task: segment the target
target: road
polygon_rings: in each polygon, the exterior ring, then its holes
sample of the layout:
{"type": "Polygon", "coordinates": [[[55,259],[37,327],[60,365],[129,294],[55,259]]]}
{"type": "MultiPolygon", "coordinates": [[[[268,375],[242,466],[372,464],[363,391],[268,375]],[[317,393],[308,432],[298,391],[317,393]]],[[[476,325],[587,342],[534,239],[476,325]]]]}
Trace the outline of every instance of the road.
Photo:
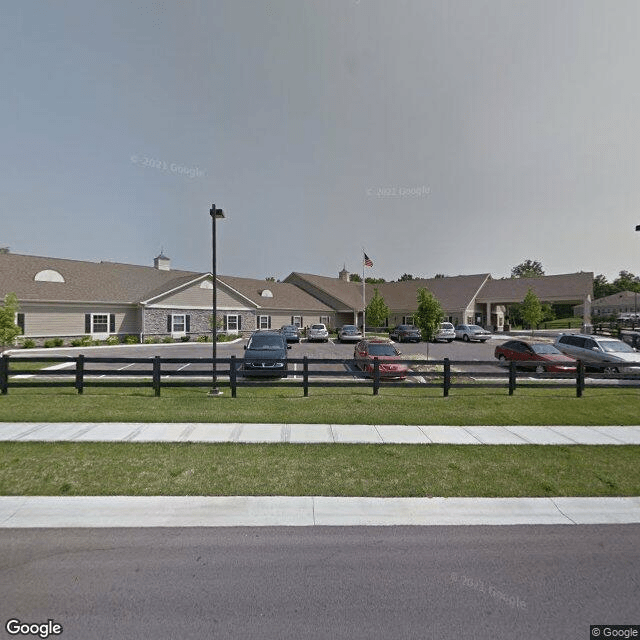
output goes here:
{"type": "Polygon", "coordinates": [[[638,552],[640,525],[610,525],[602,526],[235,528],[0,530],[0,597],[3,627],[11,617],[30,623],[51,620],[63,626],[63,640],[125,638],[181,639],[206,638],[314,639],[319,638],[379,639],[583,640],[589,637],[589,624],[640,624],[640,556],[638,552]]]}

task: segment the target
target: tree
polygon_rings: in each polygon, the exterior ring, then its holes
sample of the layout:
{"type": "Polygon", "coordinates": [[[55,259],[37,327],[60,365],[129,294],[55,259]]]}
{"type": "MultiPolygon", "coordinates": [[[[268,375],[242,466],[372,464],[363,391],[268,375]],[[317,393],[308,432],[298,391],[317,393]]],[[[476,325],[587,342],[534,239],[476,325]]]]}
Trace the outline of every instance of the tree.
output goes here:
{"type": "Polygon", "coordinates": [[[512,268],[511,273],[511,278],[523,278],[544,276],[544,271],[542,265],[539,261],[534,261],[527,259],[522,263],[512,268]]]}
{"type": "Polygon", "coordinates": [[[538,324],[542,321],[543,315],[543,310],[540,301],[531,288],[529,288],[520,310],[522,318],[525,324],[529,325],[533,335],[533,331],[538,324]]]}
{"type": "Polygon", "coordinates": [[[365,279],[365,283],[372,284],[379,284],[384,283],[387,281],[383,278],[379,278],[367,277],[365,279]]]}
{"type": "Polygon", "coordinates": [[[439,302],[432,293],[424,288],[419,288],[417,295],[418,308],[414,316],[414,322],[417,327],[421,329],[423,339],[427,341],[433,340],[439,328],[439,325],[445,315],[439,302]]]}
{"type": "Polygon", "coordinates": [[[3,350],[6,345],[12,345],[16,337],[22,333],[20,328],[16,324],[16,317],[19,307],[16,294],[12,293],[7,293],[4,300],[4,305],[0,307],[0,344],[3,350]]]}
{"type": "Polygon", "coordinates": [[[619,276],[613,283],[615,289],[614,293],[625,291],[633,291],[640,292],[640,278],[629,271],[623,270],[619,272],[619,276]]]}
{"type": "Polygon", "coordinates": [[[401,282],[414,280],[414,276],[412,274],[404,273],[398,280],[398,282],[401,282]]]}
{"type": "Polygon", "coordinates": [[[369,325],[375,327],[380,327],[384,325],[385,321],[388,317],[390,312],[389,308],[384,301],[383,297],[379,295],[377,287],[374,292],[374,295],[366,309],[366,319],[369,325]]]}
{"type": "Polygon", "coordinates": [[[362,282],[362,277],[355,273],[353,273],[349,275],[349,281],[354,282],[362,282]]]}
{"type": "Polygon", "coordinates": [[[613,284],[608,282],[606,276],[599,274],[594,278],[593,285],[593,299],[596,299],[608,296],[616,292],[613,284]]]}

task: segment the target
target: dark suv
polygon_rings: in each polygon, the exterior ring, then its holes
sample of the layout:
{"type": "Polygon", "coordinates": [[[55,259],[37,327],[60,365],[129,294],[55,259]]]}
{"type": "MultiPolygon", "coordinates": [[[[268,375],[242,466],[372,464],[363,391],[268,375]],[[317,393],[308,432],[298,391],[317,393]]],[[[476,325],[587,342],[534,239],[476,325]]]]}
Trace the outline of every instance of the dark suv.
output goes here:
{"type": "Polygon", "coordinates": [[[245,376],[256,376],[287,377],[287,350],[291,348],[283,334],[277,331],[256,331],[250,336],[248,344],[244,347],[245,351],[243,362],[243,372],[245,376]]]}

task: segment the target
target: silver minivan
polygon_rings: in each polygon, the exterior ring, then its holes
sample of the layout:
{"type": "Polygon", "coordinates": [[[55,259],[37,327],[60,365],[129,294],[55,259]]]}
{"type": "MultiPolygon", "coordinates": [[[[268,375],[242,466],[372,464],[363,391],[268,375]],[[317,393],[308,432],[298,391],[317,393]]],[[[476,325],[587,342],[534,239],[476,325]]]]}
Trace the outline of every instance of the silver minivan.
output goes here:
{"type": "Polygon", "coordinates": [[[587,366],[601,370],[607,373],[616,373],[620,371],[631,371],[636,372],[640,370],[640,366],[615,366],[629,364],[640,365],[640,354],[625,342],[613,338],[601,336],[577,334],[562,334],[555,340],[555,346],[563,353],[583,361],[587,366]]]}
{"type": "Polygon", "coordinates": [[[434,337],[434,341],[441,341],[452,342],[455,338],[455,332],[454,325],[449,322],[441,322],[439,328],[434,337]]]}

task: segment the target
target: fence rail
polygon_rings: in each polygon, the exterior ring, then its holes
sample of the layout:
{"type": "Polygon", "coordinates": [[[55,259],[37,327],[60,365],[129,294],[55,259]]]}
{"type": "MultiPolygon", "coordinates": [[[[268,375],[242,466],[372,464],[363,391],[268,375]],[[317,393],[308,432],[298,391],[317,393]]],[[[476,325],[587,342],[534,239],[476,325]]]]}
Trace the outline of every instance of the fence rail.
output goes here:
{"type": "MultiPolygon", "coordinates": [[[[587,373],[583,361],[577,361],[575,373],[540,373],[511,361],[507,366],[502,366],[493,361],[467,361],[402,359],[394,362],[407,365],[410,369],[405,380],[397,381],[387,380],[380,372],[381,361],[374,359],[372,372],[358,370],[354,359],[305,358],[289,359],[285,385],[302,388],[305,398],[312,387],[360,387],[368,383],[377,396],[381,387],[424,388],[441,388],[444,396],[448,396],[451,389],[468,388],[505,388],[511,396],[518,388],[566,388],[570,381],[575,388],[577,397],[581,397],[588,383],[599,388],[620,386],[621,382],[627,386],[640,387],[640,374],[633,365],[619,365],[623,370],[619,373],[587,373]],[[332,369],[312,368],[332,364],[332,369]]],[[[119,357],[96,357],[80,355],[74,357],[54,356],[33,357],[5,355],[0,358],[0,391],[5,396],[10,388],[41,387],[74,387],[80,395],[86,387],[133,387],[152,388],[156,396],[160,396],[162,387],[211,387],[213,379],[213,358],[119,357]],[[54,368],[16,368],[12,365],[31,362],[54,364],[54,368]],[[111,369],[106,365],[126,365],[111,369]]],[[[242,372],[242,357],[216,358],[216,385],[230,387],[232,397],[236,397],[238,388],[272,386],[280,382],[272,379],[245,377],[242,372]]]]}

